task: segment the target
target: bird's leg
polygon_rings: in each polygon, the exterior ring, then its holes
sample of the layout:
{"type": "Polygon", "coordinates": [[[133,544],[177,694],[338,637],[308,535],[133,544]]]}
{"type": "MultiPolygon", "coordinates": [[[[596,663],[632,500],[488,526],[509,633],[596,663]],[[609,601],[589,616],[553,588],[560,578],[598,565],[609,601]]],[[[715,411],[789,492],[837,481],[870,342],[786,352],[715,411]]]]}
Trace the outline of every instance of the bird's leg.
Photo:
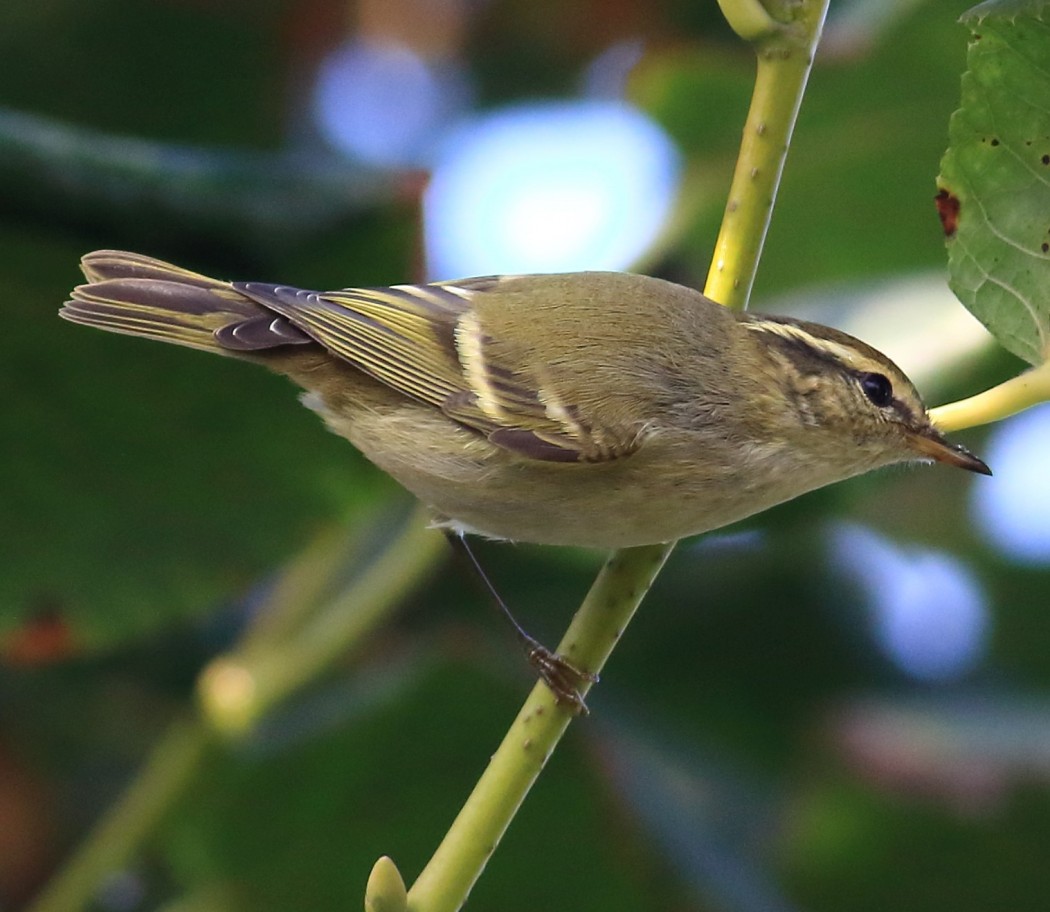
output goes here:
{"type": "Polygon", "coordinates": [[[529,634],[518,622],[488,577],[464,536],[448,529],[445,534],[454,552],[464,560],[474,578],[478,580],[501,614],[509,623],[525,651],[527,659],[550,689],[559,703],[568,704],[577,715],[587,715],[589,711],[580,692],[581,685],[585,683],[595,683],[599,680],[596,674],[579,669],[559,654],[550,650],[529,634]]]}

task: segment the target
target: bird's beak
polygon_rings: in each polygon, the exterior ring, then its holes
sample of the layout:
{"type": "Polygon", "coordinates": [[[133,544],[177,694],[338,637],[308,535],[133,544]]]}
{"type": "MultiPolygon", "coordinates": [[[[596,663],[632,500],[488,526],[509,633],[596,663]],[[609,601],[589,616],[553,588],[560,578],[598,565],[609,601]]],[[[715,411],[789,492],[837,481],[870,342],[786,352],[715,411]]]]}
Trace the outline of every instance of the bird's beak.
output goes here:
{"type": "Polygon", "coordinates": [[[964,447],[950,442],[938,431],[931,424],[924,428],[911,433],[911,442],[916,451],[923,457],[981,474],[992,476],[990,468],[980,459],[964,447]]]}

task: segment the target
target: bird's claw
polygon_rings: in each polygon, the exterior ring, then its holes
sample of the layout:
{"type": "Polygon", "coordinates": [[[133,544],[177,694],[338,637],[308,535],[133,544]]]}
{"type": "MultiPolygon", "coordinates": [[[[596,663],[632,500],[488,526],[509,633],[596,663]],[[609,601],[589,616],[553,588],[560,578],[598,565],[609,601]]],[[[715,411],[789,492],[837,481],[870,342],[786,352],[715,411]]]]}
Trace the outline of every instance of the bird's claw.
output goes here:
{"type": "Polygon", "coordinates": [[[597,674],[579,669],[559,654],[552,651],[537,643],[529,647],[528,660],[551,691],[559,704],[568,705],[575,715],[585,716],[589,714],[589,710],[580,691],[583,686],[597,683],[599,679],[597,674]]]}

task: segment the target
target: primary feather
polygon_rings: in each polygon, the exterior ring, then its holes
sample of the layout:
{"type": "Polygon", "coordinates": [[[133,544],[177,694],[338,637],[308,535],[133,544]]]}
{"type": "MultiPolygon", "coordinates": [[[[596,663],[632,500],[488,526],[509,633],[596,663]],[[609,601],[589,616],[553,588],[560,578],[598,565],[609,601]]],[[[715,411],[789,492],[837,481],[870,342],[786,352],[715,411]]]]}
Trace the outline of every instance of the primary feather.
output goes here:
{"type": "Polygon", "coordinates": [[[59,314],[69,321],[228,355],[265,358],[267,352],[313,343],[404,396],[431,407],[503,448],[528,458],[553,462],[601,461],[627,454],[637,446],[639,428],[582,421],[577,407],[555,391],[543,366],[511,339],[491,336],[472,303],[521,282],[555,280],[559,277],[484,277],[451,282],[318,292],[262,282],[222,282],[140,254],[99,250],[83,257],[82,268],[89,283],[78,286],[59,314]]]}

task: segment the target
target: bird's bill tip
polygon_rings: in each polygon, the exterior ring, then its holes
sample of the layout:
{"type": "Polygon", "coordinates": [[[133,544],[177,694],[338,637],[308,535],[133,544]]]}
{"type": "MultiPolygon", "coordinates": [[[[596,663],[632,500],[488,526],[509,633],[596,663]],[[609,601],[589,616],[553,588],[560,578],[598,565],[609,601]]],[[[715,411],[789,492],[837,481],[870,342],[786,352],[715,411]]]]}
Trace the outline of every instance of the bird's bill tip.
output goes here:
{"type": "Polygon", "coordinates": [[[931,426],[914,434],[911,443],[922,457],[984,475],[991,476],[992,472],[985,462],[964,447],[950,442],[938,431],[931,426]]]}

